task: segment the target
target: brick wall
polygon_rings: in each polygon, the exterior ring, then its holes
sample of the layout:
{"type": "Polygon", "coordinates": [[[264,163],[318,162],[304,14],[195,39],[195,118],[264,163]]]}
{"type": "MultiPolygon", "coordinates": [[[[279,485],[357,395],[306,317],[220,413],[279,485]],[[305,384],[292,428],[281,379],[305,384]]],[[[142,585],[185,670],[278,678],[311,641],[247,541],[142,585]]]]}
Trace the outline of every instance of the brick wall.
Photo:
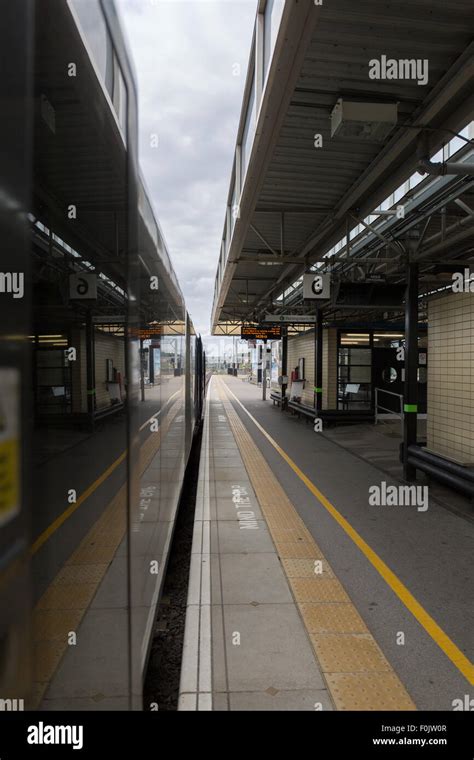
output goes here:
{"type": "Polygon", "coordinates": [[[107,388],[106,377],[106,359],[112,359],[113,365],[123,376],[125,367],[124,344],[123,338],[96,331],[95,334],[95,370],[96,408],[99,410],[110,406],[110,395],[107,388]]]}
{"type": "Polygon", "coordinates": [[[70,345],[76,349],[76,361],[71,363],[72,405],[72,413],[82,413],[87,412],[87,378],[86,353],[85,330],[78,328],[72,328],[71,335],[70,345]]]}
{"type": "MultiPolygon", "coordinates": [[[[300,358],[305,358],[305,387],[303,393],[302,402],[310,406],[314,405],[314,394],[313,390],[315,382],[314,373],[314,331],[312,331],[288,339],[288,376],[291,377],[291,372],[298,364],[300,358]]],[[[337,329],[331,328],[323,330],[323,408],[336,408],[337,390],[337,329]]]]}
{"type": "Polygon", "coordinates": [[[324,329],[323,340],[323,409],[337,409],[337,329],[334,328],[324,329]]]}
{"type": "Polygon", "coordinates": [[[428,398],[427,421],[427,445],[429,449],[453,459],[463,462],[474,462],[474,382],[472,382],[474,367],[474,294],[453,294],[430,301],[428,308],[428,398]]]}
{"type": "MultiPolygon", "coordinates": [[[[297,367],[300,358],[305,358],[305,378],[306,382],[302,398],[302,403],[312,406],[314,399],[314,394],[313,390],[314,384],[314,330],[294,337],[288,337],[288,377],[291,378],[291,372],[297,367]]],[[[291,381],[289,380],[288,392],[291,393],[291,381]]]]}

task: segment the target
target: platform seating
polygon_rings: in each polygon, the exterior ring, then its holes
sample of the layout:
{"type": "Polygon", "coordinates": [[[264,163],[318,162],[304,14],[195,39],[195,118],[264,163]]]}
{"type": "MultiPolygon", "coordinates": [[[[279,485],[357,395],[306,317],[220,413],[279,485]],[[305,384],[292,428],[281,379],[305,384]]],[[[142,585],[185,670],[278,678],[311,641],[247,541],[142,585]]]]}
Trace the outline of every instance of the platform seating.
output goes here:
{"type": "Polygon", "coordinates": [[[317,412],[314,408],[296,401],[288,401],[288,407],[295,414],[299,416],[303,415],[307,419],[313,420],[317,417],[323,420],[323,423],[327,425],[348,424],[353,424],[374,423],[375,417],[373,410],[321,410],[317,412]]]}

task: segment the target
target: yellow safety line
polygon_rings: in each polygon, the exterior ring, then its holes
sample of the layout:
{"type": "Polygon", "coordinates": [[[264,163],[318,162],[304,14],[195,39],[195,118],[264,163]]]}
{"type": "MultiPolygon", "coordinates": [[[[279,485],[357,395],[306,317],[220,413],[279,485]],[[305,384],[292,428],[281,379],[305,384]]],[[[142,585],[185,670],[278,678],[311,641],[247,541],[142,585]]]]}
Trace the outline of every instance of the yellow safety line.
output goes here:
{"type": "MultiPolygon", "coordinates": [[[[30,549],[30,554],[34,555],[41,547],[56,531],[76,510],[99,487],[125,459],[127,454],[128,449],[125,449],[113,463],[79,496],[76,502],[72,504],[47,527],[38,537],[33,543],[30,549]]],[[[139,430],[141,431],[146,424],[157,415],[152,415],[139,430]]],[[[167,400],[166,405],[170,402],[179,391],[177,391],[167,400]]]]}
{"type": "Polygon", "coordinates": [[[333,505],[327,498],[311,481],[289,456],[258,422],[235,395],[226,383],[226,389],[265,437],[310,491],[326,509],[358,547],[400,600],[444,653],[453,663],[470,684],[474,684],[474,666],[416,599],[395,574],[333,505]]]}
{"type": "Polygon", "coordinates": [[[127,449],[79,496],[76,502],[72,504],[45,529],[34,542],[31,547],[31,553],[33,556],[50,537],[77,509],[109,476],[124,460],[127,454],[127,449]]]}

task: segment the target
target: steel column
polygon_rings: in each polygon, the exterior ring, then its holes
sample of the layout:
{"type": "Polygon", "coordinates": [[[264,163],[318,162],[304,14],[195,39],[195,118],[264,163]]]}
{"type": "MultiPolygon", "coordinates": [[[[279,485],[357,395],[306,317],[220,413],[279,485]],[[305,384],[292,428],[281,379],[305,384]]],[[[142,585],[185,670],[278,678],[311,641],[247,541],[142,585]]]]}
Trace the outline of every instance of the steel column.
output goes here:
{"type": "Polygon", "coordinates": [[[88,414],[90,427],[93,428],[94,421],[95,401],[95,378],[94,355],[94,329],[92,321],[92,314],[89,309],[86,319],[86,366],[87,388],[87,412],[88,414]]]}
{"type": "Polygon", "coordinates": [[[418,266],[415,262],[407,265],[407,280],[405,300],[405,375],[403,407],[404,415],[404,427],[403,462],[404,476],[406,480],[414,480],[416,476],[416,468],[408,460],[408,448],[417,443],[418,382],[417,374],[418,366],[418,266]]]}
{"type": "Polygon", "coordinates": [[[323,374],[323,345],[322,314],[322,309],[317,307],[316,314],[315,334],[314,357],[314,407],[319,412],[322,408],[322,396],[323,374]]]}
{"type": "MultiPolygon", "coordinates": [[[[287,376],[288,372],[288,327],[282,327],[282,368],[281,372],[282,376],[287,376]]],[[[284,411],[286,403],[286,395],[287,385],[285,382],[281,387],[281,393],[282,397],[281,404],[281,411],[284,411]]]]}
{"type": "Polygon", "coordinates": [[[266,382],[267,374],[266,370],[267,364],[267,342],[265,339],[262,348],[262,399],[266,401],[266,382]]]}

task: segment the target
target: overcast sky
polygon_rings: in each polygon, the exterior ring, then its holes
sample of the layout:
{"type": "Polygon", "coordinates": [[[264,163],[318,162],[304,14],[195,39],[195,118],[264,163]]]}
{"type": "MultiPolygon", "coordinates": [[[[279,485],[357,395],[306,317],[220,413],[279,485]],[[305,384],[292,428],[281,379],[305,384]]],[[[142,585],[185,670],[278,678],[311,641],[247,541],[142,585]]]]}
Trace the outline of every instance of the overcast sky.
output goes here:
{"type": "Polygon", "coordinates": [[[204,335],[208,334],[216,270],[224,222],[225,210],[255,15],[258,0],[118,0],[126,35],[130,44],[139,86],[140,163],[156,214],[160,222],[187,305],[197,331],[204,335]],[[152,135],[158,135],[158,147],[152,147],[152,135]],[[234,76],[236,62],[240,64],[240,76],[234,76]]]}

